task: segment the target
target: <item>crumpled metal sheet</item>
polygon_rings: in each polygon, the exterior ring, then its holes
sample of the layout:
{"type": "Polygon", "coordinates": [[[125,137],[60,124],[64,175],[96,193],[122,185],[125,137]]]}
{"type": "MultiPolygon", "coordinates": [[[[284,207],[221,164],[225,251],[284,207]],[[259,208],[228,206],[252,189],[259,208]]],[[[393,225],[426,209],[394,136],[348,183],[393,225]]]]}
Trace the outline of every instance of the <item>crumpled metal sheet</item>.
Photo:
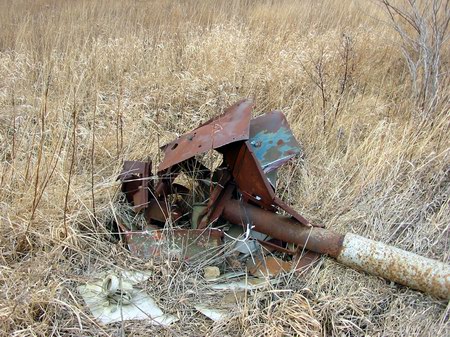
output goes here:
{"type": "Polygon", "coordinates": [[[126,241],[131,253],[136,256],[141,258],[146,259],[168,253],[176,255],[185,260],[190,261],[197,258],[205,259],[208,256],[214,256],[222,244],[223,232],[218,229],[209,228],[205,229],[180,229],[166,230],[158,229],[142,231],[125,231],[126,241]]]}
{"type": "Polygon", "coordinates": [[[191,132],[184,134],[172,142],[167,144],[163,147],[165,156],[158,168],[159,172],[197,155],[204,153],[210,150],[219,148],[230,143],[249,139],[249,132],[251,113],[254,104],[249,100],[242,100],[225,110],[223,114],[210,120],[191,132]]]}

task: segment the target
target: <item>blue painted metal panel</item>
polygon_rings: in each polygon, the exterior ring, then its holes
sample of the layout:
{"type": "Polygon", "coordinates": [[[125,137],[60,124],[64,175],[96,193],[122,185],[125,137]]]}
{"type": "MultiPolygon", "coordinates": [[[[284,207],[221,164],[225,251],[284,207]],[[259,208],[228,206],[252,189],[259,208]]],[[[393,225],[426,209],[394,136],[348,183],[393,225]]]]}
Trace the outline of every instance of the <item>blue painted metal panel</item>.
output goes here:
{"type": "Polygon", "coordinates": [[[283,113],[279,111],[273,111],[251,120],[250,125],[249,143],[253,152],[257,158],[264,172],[273,186],[275,185],[276,174],[271,173],[288,161],[301,153],[301,149],[291,130],[283,113]]]}

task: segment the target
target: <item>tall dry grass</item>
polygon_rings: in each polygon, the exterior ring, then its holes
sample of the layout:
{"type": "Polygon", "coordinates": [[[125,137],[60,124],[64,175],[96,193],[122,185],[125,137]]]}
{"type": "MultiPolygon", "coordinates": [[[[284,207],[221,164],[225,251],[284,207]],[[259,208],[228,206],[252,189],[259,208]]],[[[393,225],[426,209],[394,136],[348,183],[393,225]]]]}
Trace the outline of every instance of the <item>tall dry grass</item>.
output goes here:
{"type": "MultiPolygon", "coordinates": [[[[257,114],[274,109],[284,110],[304,150],[305,158],[294,163],[283,172],[278,193],[308,218],[343,233],[350,231],[433,258],[449,262],[449,233],[450,158],[448,101],[443,103],[432,118],[423,119],[410,98],[409,74],[400,51],[400,42],[377,3],[366,1],[138,1],[34,1],[14,0],[0,3],[0,177],[1,273],[0,322],[2,335],[27,336],[149,335],[272,336],[298,335],[325,336],[442,336],[450,334],[448,305],[420,293],[346,268],[325,257],[308,275],[286,278],[278,288],[246,294],[230,321],[214,324],[191,309],[197,298],[208,296],[197,273],[175,262],[144,262],[134,259],[120,245],[109,242],[104,222],[115,214],[113,204],[118,187],[115,179],[124,159],[158,158],[157,146],[198,125],[242,97],[254,98],[257,114]],[[111,268],[135,268],[155,271],[146,287],[164,309],[178,316],[181,320],[167,329],[152,326],[147,322],[132,322],[104,327],[93,321],[74,287],[87,280],[92,272],[111,268]]],[[[448,45],[441,62],[449,65],[448,45]]]]}

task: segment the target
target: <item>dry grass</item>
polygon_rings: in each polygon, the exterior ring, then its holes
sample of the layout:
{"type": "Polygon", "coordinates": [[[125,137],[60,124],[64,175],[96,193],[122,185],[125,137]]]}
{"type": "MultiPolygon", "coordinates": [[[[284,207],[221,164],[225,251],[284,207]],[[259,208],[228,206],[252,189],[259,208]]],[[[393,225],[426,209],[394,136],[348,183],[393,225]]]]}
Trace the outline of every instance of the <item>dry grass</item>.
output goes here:
{"type": "MultiPolygon", "coordinates": [[[[150,335],[271,336],[439,336],[450,335],[449,306],[425,295],[348,269],[325,257],[313,271],[301,277],[289,277],[272,290],[247,293],[231,320],[214,324],[191,308],[198,297],[217,296],[202,293],[206,287],[196,271],[188,269],[174,261],[145,263],[134,259],[123,248],[108,241],[103,224],[113,213],[112,206],[118,186],[115,180],[123,159],[158,158],[157,146],[201,123],[242,97],[252,97],[256,103],[256,113],[282,108],[303,146],[305,157],[284,171],[279,193],[309,218],[341,232],[350,231],[443,261],[449,261],[450,154],[448,101],[440,107],[432,119],[423,120],[410,100],[408,74],[395,33],[384,23],[384,13],[370,1],[126,1],[15,1],[0,3],[0,219],[1,275],[0,320],[2,336],[35,336],[150,335]],[[146,287],[164,308],[181,319],[169,329],[133,322],[103,327],[93,321],[74,287],[92,272],[110,268],[152,269],[155,273],[146,287]]],[[[442,60],[446,66],[450,61],[447,47],[442,60]]]]}

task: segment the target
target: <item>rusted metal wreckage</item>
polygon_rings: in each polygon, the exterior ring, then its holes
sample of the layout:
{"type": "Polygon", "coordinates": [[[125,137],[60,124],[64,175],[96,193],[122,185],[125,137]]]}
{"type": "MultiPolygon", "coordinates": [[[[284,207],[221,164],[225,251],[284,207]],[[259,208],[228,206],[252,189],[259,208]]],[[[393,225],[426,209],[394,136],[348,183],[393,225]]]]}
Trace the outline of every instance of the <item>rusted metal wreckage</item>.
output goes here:
{"type": "Polygon", "coordinates": [[[343,264],[445,299],[450,299],[450,268],[448,264],[426,258],[353,234],[340,234],[311,223],[292,208],[275,195],[277,169],[302,152],[282,112],[273,111],[252,119],[251,114],[253,106],[251,101],[243,100],[226,109],[223,113],[162,147],[164,158],[157,168],[157,175],[153,175],[150,162],[126,161],[120,177],[127,202],[132,205],[134,212],[145,214],[146,227],[137,229],[122,223],[118,225],[131,251],[139,256],[145,257],[158,255],[158,244],[166,233],[163,227],[169,223],[176,229],[170,232],[179,244],[190,247],[185,253],[186,259],[199,254],[220,246],[228,225],[240,227],[248,243],[257,242],[269,250],[292,255],[296,268],[306,266],[322,254],[330,256],[343,264]],[[222,162],[213,172],[200,160],[214,149],[222,155],[222,162]],[[181,184],[180,176],[191,177],[195,183],[181,184]]]}

